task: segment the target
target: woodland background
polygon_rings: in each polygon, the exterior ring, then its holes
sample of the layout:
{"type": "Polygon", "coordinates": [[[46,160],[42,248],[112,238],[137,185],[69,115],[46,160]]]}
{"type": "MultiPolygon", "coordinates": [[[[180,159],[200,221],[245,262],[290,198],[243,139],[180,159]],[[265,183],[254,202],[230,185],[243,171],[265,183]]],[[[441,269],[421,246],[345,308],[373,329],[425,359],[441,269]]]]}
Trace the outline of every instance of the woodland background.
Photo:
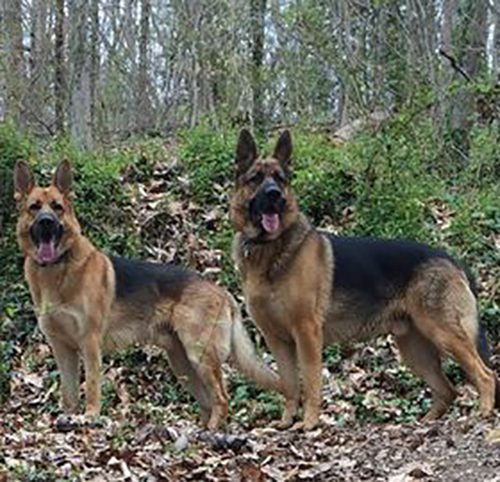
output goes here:
{"type": "MultiPolygon", "coordinates": [[[[83,480],[98,476],[134,480],[186,478],[219,480],[238,474],[241,480],[290,479],[360,480],[390,477],[417,459],[423,477],[450,477],[472,471],[468,480],[485,480],[497,470],[498,451],[484,444],[484,432],[490,425],[471,425],[468,420],[477,402],[472,390],[462,388],[460,400],[445,424],[425,429],[413,424],[429,405],[429,396],[420,382],[398,363],[390,339],[356,347],[356,353],[335,346],[325,351],[325,428],[312,436],[310,447],[299,435],[240,431],[267,424],[280,413],[279,396],[261,391],[231,370],[228,380],[232,396],[230,429],[241,434],[232,439],[200,439],[195,429],[197,407],[172,378],[161,351],[131,349],[107,359],[104,413],[114,420],[110,429],[84,428],[64,435],[52,426],[57,414],[57,369],[35,324],[14,232],[16,213],[12,190],[12,169],[17,158],[28,159],[41,180],[47,181],[56,162],[66,157],[75,164],[77,210],[86,234],[104,251],[193,266],[241,297],[240,284],[229,257],[232,234],[227,214],[233,171],[233,153],[239,128],[250,127],[267,153],[281,128],[291,128],[295,140],[295,187],[305,211],[317,225],[344,234],[391,236],[415,239],[443,247],[468,264],[479,281],[482,318],[498,360],[500,328],[500,0],[232,0],[3,0],[0,6],[0,402],[0,480],[83,480]]],[[[455,382],[463,382],[463,374],[450,362],[446,371],[455,382]]],[[[263,347],[259,335],[253,332],[258,347],[263,347]]]]}

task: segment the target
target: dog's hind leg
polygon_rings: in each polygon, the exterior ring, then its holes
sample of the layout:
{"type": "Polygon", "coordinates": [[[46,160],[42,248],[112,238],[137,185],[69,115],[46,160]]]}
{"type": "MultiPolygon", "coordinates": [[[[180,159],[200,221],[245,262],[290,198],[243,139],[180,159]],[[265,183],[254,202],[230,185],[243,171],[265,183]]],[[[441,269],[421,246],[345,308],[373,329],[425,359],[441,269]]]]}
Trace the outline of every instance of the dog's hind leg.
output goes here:
{"type": "Polygon", "coordinates": [[[208,430],[216,430],[228,414],[228,396],[223,378],[222,369],[222,361],[218,359],[218,356],[215,350],[207,350],[202,358],[198,363],[194,362],[196,370],[200,379],[203,380],[211,394],[212,405],[211,412],[207,425],[208,430]]]}
{"type": "Polygon", "coordinates": [[[439,350],[412,325],[414,324],[410,324],[404,334],[395,335],[396,342],[404,361],[414,373],[423,379],[429,386],[432,392],[433,402],[429,412],[423,417],[423,421],[434,420],[442,416],[446,411],[456,396],[456,392],[443,372],[441,365],[441,356],[439,350]]]}
{"type": "Polygon", "coordinates": [[[478,390],[480,398],[481,412],[485,417],[493,411],[495,401],[496,379],[494,372],[486,366],[478,351],[478,339],[479,329],[476,300],[470,288],[469,283],[464,274],[454,266],[447,262],[442,263],[423,271],[420,280],[412,289],[413,300],[411,314],[418,329],[439,348],[440,352],[445,352],[452,356],[459,365],[463,368],[478,390]]]}
{"type": "Polygon", "coordinates": [[[475,385],[479,393],[481,406],[481,412],[483,416],[489,415],[493,410],[495,401],[496,379],[493,371],[486,366],[477,351],[476,345],[468,338],[464,338],[459,334],[452,331],[443,330],[438,338],[438,342],[444,351],[448,352],[466,372],[475,385]]]}
{"type": "Polygon", "coordinates": [[[185,351],[188,360],[196,374],[194,383],[201,382],[209,394],[210,404],[210,415],[206,424],[208,430],[214,430],[218,428],[228,414],[228,396],[223,379],[222,368],[222,364],[225,360],[225,357],[220,357],[217,348],[217,337],[206,339],[198,338],[195,331],[180,329],[177,333],[185,351]]]}
{"type": "Polygon", "coordinates": [[[66,413],[77,413],[79,402],[79,389],[80,385],[79,372],[79,356],[77,351],[63,342],[50,337],[49,341],[55,357],[56,363],[60,372],[61,380],[62,404],[63,408],[66,413]]]}
{"type": "Polygon", "coordinates": [[[156,344],[166,350],[170,365],[179,383],[186,387],[190,393],[194,396],[200,406],[201,418],[203,425],[207,425],[212,411],[212,402],[210,393],[205,384],[193,367],[187,356],[184,348],[177,335],[175,333],[161,336],[156,339],[156,344]]]}
{"type": "MultiPolygon", "coordinates": [[[[479,354],[485,365],[489,368],[493,370],[491,359],[491,352],[488,343],[484,326],[479,325],[479,330],[477,340],[477,345],[479,354]]],[[[495,408],[500,409],[500,382],[497,375],[495,373],[495,383],[496,387],[495,396],[495,408]]]]}

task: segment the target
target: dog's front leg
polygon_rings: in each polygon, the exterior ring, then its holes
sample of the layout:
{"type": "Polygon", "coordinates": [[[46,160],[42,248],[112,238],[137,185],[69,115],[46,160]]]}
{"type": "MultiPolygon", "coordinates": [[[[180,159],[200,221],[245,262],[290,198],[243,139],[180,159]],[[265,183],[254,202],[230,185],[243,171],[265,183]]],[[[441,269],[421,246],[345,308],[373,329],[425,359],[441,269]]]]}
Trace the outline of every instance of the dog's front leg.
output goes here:
{"type": "Polygon", "coordinates": [[[100,413],[101,391],[101,339],[98,333],[90,333],[86,335],[83,344],[83,354],[85,371],[86,391],[86,415],[97,415],[100,413]]]}
{"type": "Polygon", "coordinates": [[[309,430],[313,428],[317,425],[319,417],[321,402],[321,387],[322,389],[321,376],[322,346],[323,346],[321,323],[308,321],[300,324],[295,337],[297,348],[298,359],[302,377],[305,398],[304,407],[304,422],[296,424],[292,429],[297,429],[302,428],[309,430]]]}
{"type": "Polygon", "coordinates": [[[284,429],[289,428],[292,424],[297,411],[300,399],[300,383],[297,362],[296,348],[294,344],[291,340],[282,340],[269,334],[265,337],[266,341],[272,352],[277,362],[281,385],[282,393],[285,398],[285,408],[281,420],[278,425],[279,428],[284,429]]]}
{"type": "Polygon", "coordinates": [[[77,412],[79,403],[79,356],[77,350],[69,346],[64,342],[56,338],[49,338],[49,343],[53,351],[57,366],[60,372],[61,380],[62,406],[65,413],[73,413],[77,412]]]}

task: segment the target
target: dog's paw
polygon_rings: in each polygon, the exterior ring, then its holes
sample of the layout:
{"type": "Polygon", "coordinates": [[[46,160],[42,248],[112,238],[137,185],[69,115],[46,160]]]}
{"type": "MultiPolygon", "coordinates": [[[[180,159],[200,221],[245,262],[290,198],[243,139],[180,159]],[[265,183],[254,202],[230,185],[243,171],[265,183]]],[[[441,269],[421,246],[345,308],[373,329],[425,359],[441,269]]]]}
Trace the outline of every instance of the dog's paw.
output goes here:
{"type": "Polygon", "coordinates": [[[299,421],[292,425],[290,428],[291,431],[301,431],[305,429],[306,429],[306,427],[305,422],[301,421],[299,421]]]}
{"type": "Polygon", "coordinates": [[[284,419],[272,421],[270,424],[270,428],[281,430],[285,430],[291,427],[293,423],[293,419],[286,418],[282,418],[284,419]]]}
{"type": "Polygon", "coordinates": [[[63,432],[67,432],[74,431],[80,429],[84,425],[85,421],[84,416],[80,415],[68,414],[62,414],[57,417],[54,422],[54,426],[57,431],[63,432]]]}
{"type": "Polygon", "coordinates": [[[318,420],[306,420],[304,421],[300,421],[295,423],[290,429],[292,431],[309,431],[315,429],[318,425],[318,420]]]}
{"type": "Polygon", "coordinates": [[[217,451],[226,451],[230,449],[234,451],[238,452],[242,450],[247,446],[248,440],[246,436],[236,435],[229,434],[220,432],[210,432],[206,431],[198,434],[198,439],[211,445],[212,448],[217,451]]]}
{"type": "Polygon", "coordinates": [[[112,422],[111,418],[107,416],[98,414],[94,414],[90,413],[91,414],[85,414],[84,419],[85,426],[91,428],[106,428],[110,426],[112,422]]]}

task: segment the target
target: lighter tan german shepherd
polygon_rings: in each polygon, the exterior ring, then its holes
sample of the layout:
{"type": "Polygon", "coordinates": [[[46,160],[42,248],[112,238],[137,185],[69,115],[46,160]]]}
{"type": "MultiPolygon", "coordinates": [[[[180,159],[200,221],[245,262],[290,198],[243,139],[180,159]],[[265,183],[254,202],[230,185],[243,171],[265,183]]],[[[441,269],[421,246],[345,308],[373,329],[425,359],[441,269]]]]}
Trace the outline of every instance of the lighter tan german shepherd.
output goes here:
{"type": "Polygon", "coordinates": [[[279,389],[278,377],[255,358],[253,346],[243,326],[238,308],[232,296],[221,288],[203,279],[197,274],[179,267],[109,257],[94,247],[82,233],[73,208],[71,191],[72,171],[69,162],[63,161],[57,168],[50,187],[37,187],[27,163],[18,162],[14,172],[15,194],[20,211],[17,227],[18,242],[25,257],[25,276],[29,286],[39,324],[53,351],[61,376],[63,408],[69,412],[77,411],[79,404],[79,360],[83,359],[85,371],[86,413],[92,415],[100,413],[101,389],[101,359],[103,351],[118,349],[134,343],[158,345],[166,350],[173,370],[181,382],[185,383],[200,405],[203,422],[211,429],[217,429],[228,412],[228,396],[224,385],[221,364],[232,354],[241,370],[265,388],[279,389]]]}
{"type": "Polygon", "coordinates": [[[305,397],[304,421],[294,427],[312,429],[318,422],[321,400],[321,365],[322,349],[325,344],[361,340],[388,333],[393,334],[403,358],[413,371],[427,382],[432,391],[433,404],[425,419],[435,419],[445,413],[455,396],[455,391],[442,371],[441,360],[443,354],[448,353],[463,367],[479,391],[482,414],[488,415],[500,401],[497,377],[489,367],[489,356],[484,332],[479,324],[475,290],[470,276],[445,252],[415,242],[369,238],[340,237],[316,230],[299,210],[290,183],[292,168],[292,140],[288,130],[282,133],[271,157],[260,157],[251,134],[245,129],[240,134],[236,150],[236,172],[235,187],[231,202],[231,218],[236,234],[233,250],[235,262],[242,276],[244,293],[249,311],[277,361],[286,401],[281,424],[285,428],[292,424],[300,401],[300,374],[305,397]]]}

